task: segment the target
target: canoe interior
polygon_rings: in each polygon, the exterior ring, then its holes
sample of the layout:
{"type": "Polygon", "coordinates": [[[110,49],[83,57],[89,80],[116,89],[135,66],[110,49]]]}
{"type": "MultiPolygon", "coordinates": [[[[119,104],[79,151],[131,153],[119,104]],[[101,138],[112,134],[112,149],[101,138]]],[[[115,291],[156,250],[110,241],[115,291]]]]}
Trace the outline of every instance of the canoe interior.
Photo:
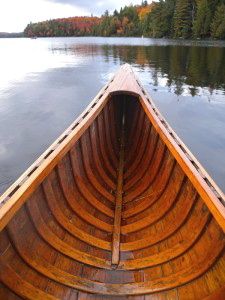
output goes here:
{"type": "Polygon", "coordinates": [[[110,97],[96,118],[17,212],[0,234],[0,299],[155,299],[225,299],[225,268],[224,251],[225,241],[223,231],[194,187],[160,137],[144,111],[137,96],[118,94],[110,97]]]}

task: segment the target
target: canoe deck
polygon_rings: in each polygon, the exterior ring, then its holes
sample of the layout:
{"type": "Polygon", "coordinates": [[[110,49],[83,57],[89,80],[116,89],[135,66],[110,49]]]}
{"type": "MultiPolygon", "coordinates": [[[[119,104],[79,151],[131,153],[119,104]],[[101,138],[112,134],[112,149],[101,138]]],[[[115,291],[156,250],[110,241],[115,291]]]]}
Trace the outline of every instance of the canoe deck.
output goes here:
{"type": "Polygon", "coordinates": [[[124,65],[109,84],[104,87],[81,116],[63,134],[22,176],[0,199],[0,299],[117,299],[164,300],[173,299],[182,300],[203,299],[214,300],[225,299],[225,240],[224,236],[225,218],[224,195],[162,117],[137,79],[129,65],[124,65]]]}

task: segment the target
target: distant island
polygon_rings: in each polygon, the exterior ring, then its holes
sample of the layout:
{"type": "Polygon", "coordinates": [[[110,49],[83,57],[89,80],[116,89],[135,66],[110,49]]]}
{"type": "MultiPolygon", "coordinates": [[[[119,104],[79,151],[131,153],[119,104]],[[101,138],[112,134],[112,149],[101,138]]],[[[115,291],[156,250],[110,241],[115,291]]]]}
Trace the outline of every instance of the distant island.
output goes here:
{"type": "Polygon", "coordinates": [[[0,33],[0,38],[13,38],[24,37],[24,32],[15,33],[1,32],[0,33]]]}

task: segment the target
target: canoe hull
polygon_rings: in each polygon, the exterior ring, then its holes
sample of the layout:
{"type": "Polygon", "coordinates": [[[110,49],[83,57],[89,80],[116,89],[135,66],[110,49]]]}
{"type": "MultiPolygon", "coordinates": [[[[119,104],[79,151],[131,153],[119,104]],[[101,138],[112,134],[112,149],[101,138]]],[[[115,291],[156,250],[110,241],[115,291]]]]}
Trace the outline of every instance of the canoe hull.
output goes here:
{"type": "Polygon", "coordinates": [[[199,186],[199,178],[191,176],[191,170],[187,168],[184,160],[179,161],[179,151],[174,154],[172,139],[166,141],[158,125],[154,124],[150,110],[135,89],[132,93],[128,87],[116,91],[112,91],[95,105],[96,112],[89,116],[89,121],[83,122],[71,138],[67,135],[61,148],[65,149],[54,166],[50,153],[49,160],[52,164],[41,180],[36,182],[17,211],[4,227],[0,234],[0,299],[100,299],[159,299],[203,299],[207,297],[215,299],[224,294],[225,278],[225,265],[223,217],[211,209],[212,204],[220,206],[222,196],[218,197],[218,204],[212,196],[210,202],[205,195],[209,192],[203,185],[199,186]]]}

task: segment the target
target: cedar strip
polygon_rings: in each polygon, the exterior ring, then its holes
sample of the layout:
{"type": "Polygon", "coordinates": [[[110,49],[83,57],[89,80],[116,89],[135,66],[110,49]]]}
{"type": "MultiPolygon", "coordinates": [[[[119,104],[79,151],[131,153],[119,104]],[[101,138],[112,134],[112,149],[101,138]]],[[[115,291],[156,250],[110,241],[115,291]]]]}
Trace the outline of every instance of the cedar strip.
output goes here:
{"type": "Polygon", "coordinates": [[[122,211],[123,189],[123,184],[124,162],[124,136],[125,138],[124,129],[125,118],[124,111],[125,101],[123,105],[122,128],[121,133],[120,157],[119,158],[118,179],[117,186],[115,204],[115,213],[113,231],[112,252],[112,267],[116,269],[119,263],[120,249],[121,222],[122,211]]]}

